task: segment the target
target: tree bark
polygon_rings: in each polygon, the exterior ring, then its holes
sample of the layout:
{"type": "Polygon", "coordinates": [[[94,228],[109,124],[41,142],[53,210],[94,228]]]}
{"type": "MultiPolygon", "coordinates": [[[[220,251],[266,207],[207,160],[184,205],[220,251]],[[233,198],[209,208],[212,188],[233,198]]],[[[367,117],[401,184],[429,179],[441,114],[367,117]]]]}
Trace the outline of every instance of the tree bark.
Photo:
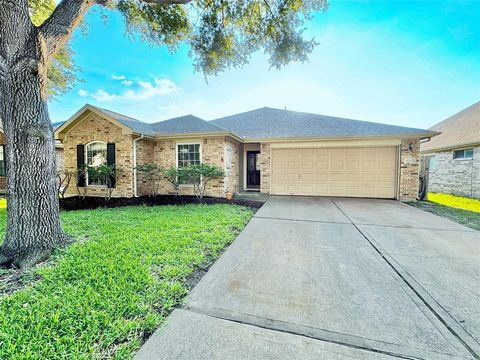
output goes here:
{"type": "Polygon", "coordinates": [[[37,28],[32,24],[28,13],[27,0],[0,0],[0,118],[3,122],[6,141],[7,193],[7,226],[5,239],[0,249],[0,264],[12,264],[21,268],[33,265],[49,256],[52,250],[67,240],[60,225],[58,195],[56,190],[55,171],[55,161],[53,129],[48,115],[46,90],[48,53],[44,38],[37,28]]]}

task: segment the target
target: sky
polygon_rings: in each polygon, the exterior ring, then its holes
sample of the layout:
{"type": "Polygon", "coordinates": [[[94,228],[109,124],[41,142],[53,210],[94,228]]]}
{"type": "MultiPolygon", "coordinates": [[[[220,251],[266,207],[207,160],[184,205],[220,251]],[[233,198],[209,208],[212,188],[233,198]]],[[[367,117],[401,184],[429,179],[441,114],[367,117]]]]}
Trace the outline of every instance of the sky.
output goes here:
{"type": "Polygon", "coordinates": [[[49,101],[50,116],[53,122],[66,120],[86,103],[119,112],[146,122],[154,122],[190,113],[208,120],[266,106],[292,110],[421,128],[427,128],[480,100],[480,1],[373,1],[331,1],[328,11],[315,14],[314,19],[307,24],[306,36],[315,38],[319,43],[306,63],[293,63],[280,70],[269,69],[267,57],[262,53],[255,54],[249,64],[240,69],[228,70],[206,81],[202,74],[194,71],[186,44],[172,54],[163,47],[154,47],[126,36],[122,17],[116,11],[94,10],[87,15],[86,32],[77,29],[71,42],[82,81],[64,95],[49,101]],[[108,22],[102,21],[107,14],[108,22]]]}

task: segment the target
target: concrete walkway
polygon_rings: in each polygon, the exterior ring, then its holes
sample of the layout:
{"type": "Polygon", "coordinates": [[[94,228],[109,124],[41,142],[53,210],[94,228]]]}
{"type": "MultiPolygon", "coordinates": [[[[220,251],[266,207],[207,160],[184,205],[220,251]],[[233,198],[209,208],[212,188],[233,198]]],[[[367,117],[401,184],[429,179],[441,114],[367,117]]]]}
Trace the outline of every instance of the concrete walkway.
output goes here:
{"type": "Polygon", "coordinates": [[[453,359],[478,359],[480,354],[480,233],[445,219],[395,201],[380,200],[291,197],[271,197],[228,249],[193,290],[182,309],[175,310],[165,325],[153,335],[135,356],[139,359],[386,359],[392,358],[453,359]]]}

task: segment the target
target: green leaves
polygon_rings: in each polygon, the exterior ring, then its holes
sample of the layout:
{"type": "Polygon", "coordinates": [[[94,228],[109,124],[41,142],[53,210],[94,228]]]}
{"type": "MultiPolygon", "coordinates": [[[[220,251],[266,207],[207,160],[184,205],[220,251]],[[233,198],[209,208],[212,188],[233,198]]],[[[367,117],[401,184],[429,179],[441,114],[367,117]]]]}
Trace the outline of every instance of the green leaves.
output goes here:
{"type": "MultiPolygon", "coordinates": [[[[231,242],[252,216],[250,209],[229,205],[188,205],[184,206],[134,207],[65,212],[61,214],[64,230],[77,239],[87,239],[56,252],[52,261],[32,271],[40,278],[13,294],[0,296],[0,359],[56,359],[131,358],[146,337],[154,331],[188,292],[187,278],[200,264],[209,263],[218,256],[221,249],[231,242]]],[[[5,209],[0,209],[0,232],[5,231],[5,209]]]]}
{"type": "MultiPolygon", "coordinates": [[[[73,59],[74,53],[70,46],[66,45],[56,53],[48,65],[47,78],[47,85],[48,95],[53,97],[58,96],[70,90],[78,79],[77,75],[78,69],[74,64],[73,59]]],[[[36,26],[40,26],[53,12],[56,6],[54,0],[29,0],[28,2],[32,23],[36,26]]]]}
{"type": "Polygon", "coordinates": [[[193,1],[188,5],[150,5],[140,1],[120,0],[116,8],[125,16],[128,33],[133,36],[138,33],[142,39],[156,45],[166,45],[173,51],[180,42],[186,42],[191,48],[190,54],[193,58],[195,69],[207,75],[214,75],[228,68],[241,66],[247,63],[253,53],[262,49],[269,55],[271,67],[279,68],[293,61],[305,61],[317,43],[312,39],[303,39],[303,33],[305,20],[311,19],[313,12],[327,10],[327,0],[282,0],[278,1],[268,0],[201,0],[193,1]]]}

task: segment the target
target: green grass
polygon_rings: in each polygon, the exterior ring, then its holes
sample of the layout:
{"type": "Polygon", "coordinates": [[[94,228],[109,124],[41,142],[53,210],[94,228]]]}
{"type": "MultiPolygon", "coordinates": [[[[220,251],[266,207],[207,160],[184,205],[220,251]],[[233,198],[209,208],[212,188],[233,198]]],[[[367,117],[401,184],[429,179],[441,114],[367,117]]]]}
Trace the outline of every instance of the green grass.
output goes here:
{"type": "MultiPolygon", "coordinates": [[[[25,274],[25,287],[12,294],[0,297],[0,359],[52,359],[131,358],[135,350],[139,348],[145,336],[153,332],[188,292],[186,278],[200,264],[212,261],[226,245],[231,242],[252,216],[252,210],[230,205],[185,205],[187,206],[133,207],[67,212],[61,214],[65,231],[75,237],[77,243],[56,252],[49,264],[25,274]]],[[[5,210],[0,210],[0,231],[4,232],[5,222],[5,210]]]]}
{"type": "Polygon", "coordinates": [[[408,204],[417,207],[421,209],[452,220],[456,222],[464,225],[476,230],[480,230],[480,213],[461,209],[442,205],[429,201],[416,201],[408,204]]]}
{"type": "Polygon", "coordinates": [[[473,212],[480,213],[480,200],[476,199],[469,198],[456,196],[447,194],[435,193],[428,193],[428,200],[435,203],[445,206],[456,208],[473,212]]]}

